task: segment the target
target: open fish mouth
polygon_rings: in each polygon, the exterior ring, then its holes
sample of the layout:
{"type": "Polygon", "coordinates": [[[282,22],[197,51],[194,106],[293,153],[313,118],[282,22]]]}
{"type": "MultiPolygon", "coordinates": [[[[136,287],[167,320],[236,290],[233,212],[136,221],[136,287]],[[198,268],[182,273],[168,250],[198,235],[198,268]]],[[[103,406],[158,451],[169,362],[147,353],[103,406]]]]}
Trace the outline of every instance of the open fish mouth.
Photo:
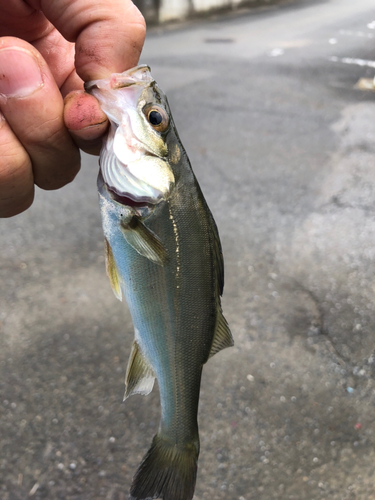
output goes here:
{"type": "Polygon", "coordinates": [[[130,200],[132,205],[138,204],[145,205],[150,204],[155,205],[168,197],[174,186],[175,179],[167,158],[168,148],[163,135],[163,128],[165,123],[167,128],[170,120],[166,110],[154,105],[150,107],[150,89],[154,89],[155,82],[150,73],[150,68],[145,65],[130,70],[121,74],[114,74],[108,79],[91,81],[85,84],[85,89],[96,97],[110,121],[110,129],[104,142],[100,156],[100,166],[104,181],[110,190],[114,199],[120,203],[130,200]]]}
{"type": "Polygon", "coordinates": [[[96,80],[91,81],[84,84],[85,91],[90,92],[95,89],[109,90],[113,90],[128,87],[134,85],[140,85],[151,84],[154,80],[150,72],[150,67],[147,65],[141,65],[131,69],[123,73],[118,73],[112,74],[110,78],[106,79],[96,80]]]}
{"type": "Polygon", "coordinates": [[[132,207],[137,209],[146,208],[152,208],[155,206],[155,202],[150,198],[138,199],[134,197],[131,193],[120,193],[116,191],[116,189],[106,184],[107,190],[113,200],[123,205],[132,207]]]}

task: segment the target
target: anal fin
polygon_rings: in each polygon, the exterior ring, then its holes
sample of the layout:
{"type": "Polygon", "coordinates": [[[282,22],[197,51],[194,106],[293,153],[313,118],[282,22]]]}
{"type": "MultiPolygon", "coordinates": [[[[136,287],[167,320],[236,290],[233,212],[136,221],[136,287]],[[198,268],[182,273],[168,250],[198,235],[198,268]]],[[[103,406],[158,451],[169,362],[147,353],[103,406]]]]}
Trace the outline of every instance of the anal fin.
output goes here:
{"type": "Polygon", "coordinates": [[[116,264],[114,259],[112,250],[110,245],[107,239],[105,237],[105,257],[106,269],[107,275],[109,279],[111,287],[117,299],[122,300],[122,293],[120,283],[120,278],[118,273],[116,264]]]}
{"type": "Polygon", "coordinates": [[[234,341],[228,324],[225,318],[222,313],[221,308],[219,307],[217,315],[216,326],[213,340],[208,360],[210,358],[218,352],[225,348],[230,347],[234,345],[234,341]]]}
{"type": "Polygon", "coordinates": [[[144,357],[136,340],[134,340],[127,368],[125,379],[125,389],[124,400],[134,394],[139,394],[146,395],[151,392],[154,384],[155,376],[153,370],[144,357]]]}

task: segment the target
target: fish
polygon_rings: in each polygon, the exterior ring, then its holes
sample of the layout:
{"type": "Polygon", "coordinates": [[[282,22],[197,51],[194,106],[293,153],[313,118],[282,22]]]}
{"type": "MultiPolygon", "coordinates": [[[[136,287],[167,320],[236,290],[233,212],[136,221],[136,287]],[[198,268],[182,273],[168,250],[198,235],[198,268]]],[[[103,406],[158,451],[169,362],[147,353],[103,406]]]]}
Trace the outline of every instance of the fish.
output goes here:
{"type": "Polygon", "coordinates": [[[110,127],[101,149],[98,182],[99,201],[104,235],[107,274],[115,296],[120,300],[126,299],[132,319],[135,333],[126,373],[124,400],[134,394],[150,394],[156,377],[159,386],[161,413],[160,425],[149,449],[135,473],[130,490],[130,500],[144,500],[160,498],[167,500],[191,500],[194,494],[200,445],[197,418],[202,369],[207,360],[221,350],[233,345],[233,338],[221,307],[224,279],[223,254],[217,227],[180,140],[166,97],[153,78],[148,65],[141,65],[121,73],[112,74],[109,78],[85,83],[85,90],[96,98],[109,119],[110,127]]]}

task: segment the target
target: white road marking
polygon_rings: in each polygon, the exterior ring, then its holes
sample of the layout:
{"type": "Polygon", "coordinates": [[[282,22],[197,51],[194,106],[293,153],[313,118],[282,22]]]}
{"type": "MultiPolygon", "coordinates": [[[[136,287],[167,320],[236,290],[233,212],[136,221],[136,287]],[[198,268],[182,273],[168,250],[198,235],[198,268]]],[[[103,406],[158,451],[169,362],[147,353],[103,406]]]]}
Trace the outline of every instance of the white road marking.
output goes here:
{"type": "Polygon", "coordinates": [[[334,56],[333,56],[329,58],[330,61],[335,62],[340,62],[346,64],[358,65],[358,66],[375,68],[375,61],[369,60],[365,60],[357,58],[351,58],[347,57],[341,58],[334,56]]]}

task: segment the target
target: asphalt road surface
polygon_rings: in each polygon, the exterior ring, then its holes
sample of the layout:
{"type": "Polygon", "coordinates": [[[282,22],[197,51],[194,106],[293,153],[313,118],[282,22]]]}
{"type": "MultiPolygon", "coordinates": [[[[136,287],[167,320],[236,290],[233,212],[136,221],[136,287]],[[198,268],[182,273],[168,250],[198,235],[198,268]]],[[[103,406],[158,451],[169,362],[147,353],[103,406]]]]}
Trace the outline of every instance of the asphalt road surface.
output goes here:
{"type": "MultiPolygon", "coordinates": [[[[202,446],[195,499],[236,500],[355,500],[375,500],[375,222],[374,218],[375,170],[375,107],[372,80],[375,74],[375,14],[372,0],[335,0],[281,5],[149,33],[142,60],[149,63],[160,86],[167,91],[177,127],[220,230],[226,262],[224,309],[237,345],[216,355],[204,368],[199,417],[202,446]]],[[[57,192],[38,192],[34,206],[25,214],[0,222],[0,329],[0,499],[126,500],[134,471],[156,432],[159,416],[158,390],[147,397],[134,396],[122,404],[125,371],[133,335],[131,320],[126,307],[115,299],[105,274],[102,235],[96,193],[97,158],[83,157],[82,171],[71,185],[57,192]]]]}

